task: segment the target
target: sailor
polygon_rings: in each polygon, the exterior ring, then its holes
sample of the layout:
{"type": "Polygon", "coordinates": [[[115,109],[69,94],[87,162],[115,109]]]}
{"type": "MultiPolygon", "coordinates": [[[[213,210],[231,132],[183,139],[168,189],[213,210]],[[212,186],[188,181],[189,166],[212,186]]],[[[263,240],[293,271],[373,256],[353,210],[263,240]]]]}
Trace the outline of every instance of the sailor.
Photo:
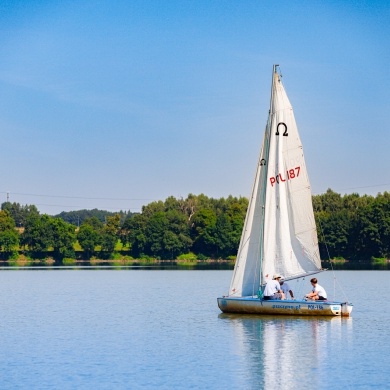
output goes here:
{"type": "Polygon", "coordinates": [[[312,278],[310,281],[313,287],[312,292],[308,294],[307,293],[305,297],[309,300],[327,300],[327,294],[324,288],[318,284],[318,282],[316,278],[312,278]]]}
{"type": "Polygon", "coordinates": [[[280,280],[280,285],[281,289],[284,294],[287,300],[288,294],[289,292],[291,299],[294,299],[294,296],[292,291],[288,283],[284,281],[283,275],[280,280]]]}
{"type": "Polygon", "coordinates": [[[281,277],[282,276],[278,274],[274,274],[272,280],[268,280],[265,287],[263,294],[264,300],[278,300],[285,299],[285,297],[282,290],[281,289],[279,281],[280,281],[281,277]]]}

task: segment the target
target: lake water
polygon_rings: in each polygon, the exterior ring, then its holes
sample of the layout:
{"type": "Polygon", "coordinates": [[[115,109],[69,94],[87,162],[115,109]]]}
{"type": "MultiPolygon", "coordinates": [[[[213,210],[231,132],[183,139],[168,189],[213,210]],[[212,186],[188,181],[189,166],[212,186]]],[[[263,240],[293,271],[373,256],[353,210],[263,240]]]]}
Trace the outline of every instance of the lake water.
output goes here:
{"type": "MultiPolygon", "coordinates": [[[[352,318],[314,318],[271,316],[246,316],[221,314],[217,306],[216,297],[226,293],[230,283],[231,271],[117,270],[9,270],[0,271],[0,389],[277,389],[351,389],[390,388],[390,338],[389,334],[390,304],[386,294],[390,271],[335,271],[336,278],[342,285],[354,307],[352,318]]],[[[327,272],[318,276],[320,282],[330,293],[334,285],[333,272],[327,272]]],[[[308,292],[311,286],[307,279],[306,283],[308,292]]]]}

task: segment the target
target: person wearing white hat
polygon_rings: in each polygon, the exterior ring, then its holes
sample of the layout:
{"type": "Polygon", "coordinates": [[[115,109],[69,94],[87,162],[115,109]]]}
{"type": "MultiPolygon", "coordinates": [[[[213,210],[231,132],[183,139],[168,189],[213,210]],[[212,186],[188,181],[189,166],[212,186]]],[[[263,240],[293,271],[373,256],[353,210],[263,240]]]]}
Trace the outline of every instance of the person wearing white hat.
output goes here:
{"type": "Polygon", "coordinates": [[[278,274],[274,274],[272,280],[268,280],[265,287],[263,294],[263,299],[266,300],[281,300],[285,299],[285,297],[281,289],[279,281],[281,277],[282,276],[278,274]]]}

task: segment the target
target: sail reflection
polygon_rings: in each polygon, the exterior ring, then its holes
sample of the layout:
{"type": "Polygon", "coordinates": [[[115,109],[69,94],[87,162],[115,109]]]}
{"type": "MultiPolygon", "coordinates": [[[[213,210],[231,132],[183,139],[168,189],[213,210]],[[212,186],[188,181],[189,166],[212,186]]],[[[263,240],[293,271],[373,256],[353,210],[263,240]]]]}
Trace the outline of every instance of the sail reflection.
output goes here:
{"type": "Polygon", "coordinates": [[[219,318],[227,322],[232,331],[231,336],[236,355],[240,356],[245,370],[249,388],[263,388],[268,389],[277,387],[281,389],[301,388],[312,388],[320,387],[324,380],[329,379],[329,369],[332,368],[331,361],[331,355],[339,348],[342,339],[349,338],[352,343],[352,318],[332,317],[317,317],[261,316],[230,314],[220,314],[219,318]]]}

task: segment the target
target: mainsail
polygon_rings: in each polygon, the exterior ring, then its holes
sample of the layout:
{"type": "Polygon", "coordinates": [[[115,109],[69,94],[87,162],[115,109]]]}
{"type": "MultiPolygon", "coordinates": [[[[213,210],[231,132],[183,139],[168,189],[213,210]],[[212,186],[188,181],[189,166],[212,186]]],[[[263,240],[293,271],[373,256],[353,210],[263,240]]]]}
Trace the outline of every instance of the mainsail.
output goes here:
{"type": "Polygon", "coordinates": [[[277,66],[274,65],[269,116],[266,128],[256,173],[243,230],[232,280],[229,292],[229,296],[245,296],[256,295],[261,284],[275,273],[282,274],[287,280],[318,272],[321,268],[316,229],[312,205],[310,185],[305,163],[302,146],[295,120],[293,110],[277,71],[277,66]]]}

